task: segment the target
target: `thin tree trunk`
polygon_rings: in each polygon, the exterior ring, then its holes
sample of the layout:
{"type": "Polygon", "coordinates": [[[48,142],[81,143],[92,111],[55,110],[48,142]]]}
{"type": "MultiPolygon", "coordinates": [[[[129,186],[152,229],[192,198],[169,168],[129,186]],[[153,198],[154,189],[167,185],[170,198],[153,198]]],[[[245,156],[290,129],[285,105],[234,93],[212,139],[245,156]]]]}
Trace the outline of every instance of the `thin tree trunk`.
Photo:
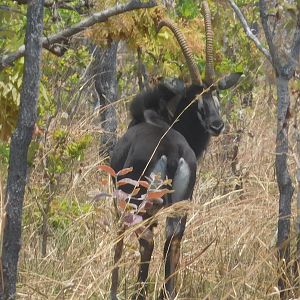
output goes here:
{"type": "MultiPolygon", "coordinates": [[[[294,284],[298,291],[297,292],[297,296],[299,296],[299,281],[300,253],[300,134],[298,126],[298,119],[296,118],[295,126],[296,130],[296,152],[295,154],[297,166],[296,176],[297,184],[297,212],[295,225],[296,233],[296,257],[294,265],[294,284]]],[[[298,109],[296,109],[296,113],[300,113],[298,109]]]]}
{"type": "Polygon", "coordinates": [[[294,189],[292,183],[288,169],[287,160],[288,147],[289,111],[290,100],[288,84],[289,80],[279,76],[277,80],[278,109],[277,116],[277,126],[276,149],[276,158],[275,163],[277,182],[279,190],[279,208],[278,231],[278,241],[277,239],[279,266],[281,267],[278,285],[281,292],[281,297],[284,298],[285,294],[286,282],[288,279],[289,268],[285,268],[289,265],[290,259],[290,242],[289,238],[290,230],[291,202],[294,189]]]}
{"type": "Polygon", "coordinates": [[[106,152],[110,153],[116,142],[116,131],[117,127],[116,112],[113,102],[115,102],[117,98],[117,57],[118,41],[112,41],[109,47],[97,50],[95,56],[95,87],[99,97],[100,101],[100,105],[106,107],[101,117],[102,123],[103,133],[101,137],[101,144],[102,148],[100,152],[106,152]]]}
{"type": "Polygon", "coordinates": [[[5,199],[6,221],[4,228],[2,252],[1,263],[2,261],[1,292],[1,299],[15,299],[16,295],[17,269],[20,247],[21,249],[21,232],[23,203],[27,176],[27,155],[29,145],[32,139],[32,135],[37,116],[37,102],[39,93],[40,71],[40,66],[41,40],[43,28],[43,14],[44,0],[33,0],[28,4],[27,19],[27,23],[25,43],[25,59],[23,80],[23,84],[21,94],[21,102],[17,125],[16,129],[12,137],[10,148],[10,155],[6,195],[5,199]]]}
{"type": "MultiPolygon", "coordinates": [[[[284,32],[284,38],[292,37],[292,40],[281,38],[278,44],[278,38],[286,26],[282,23],[279,27],[276,21],[270,25],[269,10],[272,6],[272,1],[259,0],[258,3],[262,25],[268,46],[268,49],[264,48],[258,38],[253,35],[249,26],[241,11],[233,0],[228,0],[231,6],[240,20],[246,34],[271,63],[276,74],[277,83],[276,81],[278,99],[277,124],[276,149],[276,156],[275,163],[277,182],[279,190],[279,211],[277,245],[278,247],[279,273],[278,287],[280,291],[280,297],[283,299],[288,298],[287,285],[286,285],[291,270],[290,261],[290,242],[289,238],[290,232],[291,202],[294,189],[292,183],[288,170],[287,158],[288,150],[288,125],[290,101],[288,84],[299,64],[300,38],[300,6],[299,1],[291,1],[291,4],[295,4],[297,8],[289,20],[295,17],[295,25],[294,32],[284,32]]],[[[279,17],[288,15],[283,11],[279,13],[279,17]]],[[[288,22],[287,18],[281,18],[284,22],[288,22]]]]}
{"type": "Polygon", "coordinates": [[[139,46],[137,50],[138,58],[138,65],[137,76],[138,78],[139,90],[142,91],[146,88],[147,90],[149,87],[148,77],[147,75],[146,68],[142,60],[142,50],[139,46]]]}

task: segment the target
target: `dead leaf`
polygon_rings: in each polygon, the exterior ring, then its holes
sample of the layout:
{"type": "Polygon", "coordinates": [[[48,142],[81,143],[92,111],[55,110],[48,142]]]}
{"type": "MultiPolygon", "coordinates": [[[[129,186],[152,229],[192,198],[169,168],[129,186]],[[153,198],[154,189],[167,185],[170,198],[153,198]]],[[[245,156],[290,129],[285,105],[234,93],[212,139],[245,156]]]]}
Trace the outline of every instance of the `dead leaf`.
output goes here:
{"type": "Polygon", "coordinates": [[[101,165],[97,167],[99,168],[98,169],[107,173],[113,177],[116,177],[116,173],[110,166],[106,165],[101,165]]]}
{"type": "Polygon", "coordinates": [[[162,198],[165,195],[173,192],[173,190],[166,189],[162,189],[162,190],[155,191],[151,191],[147,193],[145,197],[147,200],[156,199],[162,198]]]}
{"type": "Polygon", "coordinates": [[[137,183],[139,183],[139,185],[147,189],[149,188],[149,183],[146,181],[141,180],[137,183]]]}
{"type": "Polygon", "coordinates": [[[125,175],[131,172],[132,172],[133,168],[131,167],[129,168],[125,168],[121,170],[117,173],[117,176],[120,176],[125,175]]]}

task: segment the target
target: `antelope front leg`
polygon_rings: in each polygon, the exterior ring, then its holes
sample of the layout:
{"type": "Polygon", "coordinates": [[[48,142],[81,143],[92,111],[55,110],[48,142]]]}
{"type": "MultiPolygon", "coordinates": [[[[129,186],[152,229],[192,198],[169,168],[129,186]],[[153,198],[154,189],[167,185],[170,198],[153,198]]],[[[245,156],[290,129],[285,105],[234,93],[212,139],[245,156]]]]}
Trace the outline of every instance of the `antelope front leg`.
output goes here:
{"type": "Polygon", "coordinates": [[[120,230],[118,233],[118,240],[115,247],[114,260],[114,266],[112,272],[112,277],[111,275],[112,280],[110,294],[111,296],[111,300],[118,300],[117,296],[117,292],[119,280],[119,268],[118,264],[122,255],[123,247],[123,239],[124,230],[120,230]]]}
{"type": "Polygon", "coordinates": [[[166,223],[166,240],[164,248],[165,268],[165,284],[160,296],[161,299],[174,299],[176,295],[175,285],[176,283],[176,275],[175,273],[177,269],[180,256],[180,246],[182,238],[184,233],[186,222],[187,217],[186,215],[182,217],[168,217],[166,223]]]}
{"type": "Polygon", "coordinates": [[[145,229],[145,230],[139,237],[140,253],[141,259],[138,276],[138,290],[132,299],[135,300],[142,300],[146,299],[146,282],[148,277],[149,267],[154,246],[153,230],[153,226],[148,227],[150,228],[145,229]]]}

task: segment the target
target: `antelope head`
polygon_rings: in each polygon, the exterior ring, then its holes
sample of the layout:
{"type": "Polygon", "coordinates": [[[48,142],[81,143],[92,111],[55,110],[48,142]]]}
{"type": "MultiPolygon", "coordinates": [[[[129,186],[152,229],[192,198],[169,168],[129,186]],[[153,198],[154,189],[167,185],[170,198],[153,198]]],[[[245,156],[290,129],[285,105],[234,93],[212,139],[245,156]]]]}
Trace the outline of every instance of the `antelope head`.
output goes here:
{"type": "Polygon", "coordinates": [[[202,3],[202,11],[204,16],[206,39],[206,60],[205,77],[203,81],[201,77],[200,71],[193,58],[192,53],[183,35],[173,22],[165,19],[160,21],[158,25],[158,31],[165,26],[169,28],[172,31],[178,42],[185,58],[191,77],[192,84],[186,89],[188,96],[194,100],[196,99],[195,104],[192,109],[197,115],[198,120],[201,124],[211,135],[216,136],[222,132],[224,128],[224,123],[221,117],[219,91],[233,87],[238,81],[242,73],[234,73],[224,76],[220,79],[215,79],[213,48],[213,34],[211,22],[211,16],[208,4],[205,0],[202,3]]]}

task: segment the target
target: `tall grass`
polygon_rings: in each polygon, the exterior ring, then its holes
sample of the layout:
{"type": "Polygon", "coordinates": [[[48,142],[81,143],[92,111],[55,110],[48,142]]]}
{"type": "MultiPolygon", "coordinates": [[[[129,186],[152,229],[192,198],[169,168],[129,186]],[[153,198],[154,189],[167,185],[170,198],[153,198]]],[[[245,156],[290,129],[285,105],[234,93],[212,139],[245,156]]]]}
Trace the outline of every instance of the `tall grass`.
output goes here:
{"type": "MultiPolygon", "coordinates": [[[[224,156],[225,135],[213,140],[199,165],[197,182],[192,201],[181,205],[188,210],[188,221],[183,241],[180,265],[178,272],[178,299],[279,299],[277,288],[276,235],[278,196],[274,172],[274,155],[275,126],[274,107],[266,109],[266,105],[258,92],[254,100],[254,108],[246,113],[244,117],[245,126],[239,145],[238,160],[240,179],[232,173],[230,155],[224,156]],[[236,189],[237,180],[242,182],[242,189],[236,189]]],[[[106,177],[97,173],[97,164],[102,164],[106,158],[98,156],[98,143],[101,130],[97,125],[98,115],[87,113],[74,119],[69,128],[70,137],[89,132],[93,134],[94,140],[86,151],[84,160],[62,177],[51,206],[52,216],[59,219],[56,223],[50,220],[47,253],[45,257],[41,256],[41,222],[42,190],[46,181],[42,178],[41,162],[47,154],[46,150],[36,159],[26,194],[23,225],[23,243],[20,255],[18,293],[18,299],[109,299],[110,275],[113,265],[113,249],[116,242],[117,227],[113,206],[109,198],[92,203],[87,195],[93,190],[98,189],[105,192],[110,192],[110,183],[105,181],[106,177]],[[77,168],[81,169],[80,176],[76,176],[77,168]]],[[[119,295],[120,299],[129,299],[134,292],[139,259],[138,242],[132,229],[125,233],[125,247],[120,265],[120,281],[119,295]]],[[[150,269],[149,288],[149,299],[156,299],[163,282],[164,218],[171,212],[167,210],[158,215],[159,224],[155,231],[155,248],[150,269]]],[[[47,147],[51,148],[51,131],[61,125],[58,115],[54,127],[50,131],[47,147]]],[[[124,117],[125,106],[120,104],[120,122],[126,124],[124,117]]],[[[4,192],[0,185],[2,197],[4,192]]]]}

